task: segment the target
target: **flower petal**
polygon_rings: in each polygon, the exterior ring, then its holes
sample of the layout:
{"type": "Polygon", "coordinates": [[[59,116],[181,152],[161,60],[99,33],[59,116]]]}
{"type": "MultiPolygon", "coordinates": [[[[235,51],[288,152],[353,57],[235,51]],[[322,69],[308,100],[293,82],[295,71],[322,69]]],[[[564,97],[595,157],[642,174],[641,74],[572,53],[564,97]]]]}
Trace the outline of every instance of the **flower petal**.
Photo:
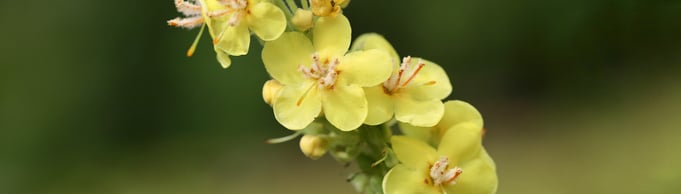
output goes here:
{"type": "Polygon", "coordinates": [[[394,111],[394,105],[393,101],[391,97],[385,93],[382,85],[377,85],[377,86],[366,88],[364,88],[368,105],[368,114],[366,119],[363,123],[370,125],[378,125],[384,123],[388,121],[393,117],[394,111]]]}
{"type": "Polygon", "coordinates": [[[398,121],[405,122],[415,126],[426,127],[430,127],[434,126],[439,122],[442,117],[444,113],[444,105],[439,99],[435,99],[426,101],[420,101],[414,100],[408,95],[394,95],[395,103],[395,116],[398,121]]]}
{"type": "Polygon", "coordinates": [[[482,129],[477,125],[469,122],[467,123],[463,123],[453,126],[446,131],[440,142],[438,149],[438,154],[447,156],[449,158],[451,163],[456,164],[471,159],[479,153],[482,147],[482,129]]]}
{"type": "Polygon", "coordinates": [[[356,38],[350,50],[353,51],[357,51],[375,49],[383,50],[387,52],[390,56],[393,64],[399,65],[401,60],[400,61],[400,57],[393,47],[382,35],[375,33],[365,33],[356,38]]]}
{"type": "Polygon", "coordinates": [[[220,63],[222,67],[226,69],[226,68],[230,67],[231,63],[231,60],[228,54],[219,49],[215,49],[215,51],[217,54],[217,59],[219,63],[220,63]]]}
{"type": "Polygon", "coordinates": [[[241,23],[235,26],[229,26],[228,24],[224,30],[222,35],[218,35],[220,39],[215,46],[217,49],[221,49],[230,55],[239,56],[247,54],[249,49],[250,39],[250,34],[247,26],[243,24],[245,23],[241,23]]]}
{"type": "Polygon", "coordinates": [[[319,17],[313,30],[313,43],[316,50],[320,52],[320,57],[323,59],[333,57],[342,56],[349,49],[351,38],[351,28],[348,19],[343,15],[339,15],[335,17],[319,17]]]}
{"type": "Polygon", "coordinates": [[[307,81],[306,83],[298,85],[288,85],[284,86],[280,89],[279,93],[274,101],[273,108],[276,120],[285,127],[292,130],[299,130],[304,128],[310,124],[319,114],[321,111],[321,97],[318,91],[315,83],[311,81],[307,81]]]}
{"type": "MultiPolygon", "coordinates": [[[[442,130],[446,130],[455,125],[468,122],[472,123],[476,125],[481,129],[483,128],[483,119],[481,115],[475,107],[466,102],[458,100],[454,100],[452,101],[448,101],[444,103],[445,109],[445,113],[437,127],[442,130]]],[[[444,131],[441,132],[444,134],[444,131]]]]}
{"type": "Polygon", "coordinates": [[[444,188],[447,193],[468,193],[491,194],[496,193],[498,182],[498,180],[494,163],[484,149],[480,153],[478,157],[470,161],[467,161],[459,166],[463,169],[463,173],[457,178],[455,185],[449,185],[444,188]]]}
{"type": "Polygon", "coordinates": [[[429,179],[427,171],[427,168],[415,170],[416,169],[410,169],[402,165],[397,165],[388,172],[384,177],[382,185],[384,193],[391,194],[439,194],[440,192],[439,188],[438,188],[426,183],[429,179]]]}
{"type": "Polygon", "coordinates": [[[404,134],[409,137],[414,138],[427,143],[431,145],[437,145],[432,138],[437,134],[438,130],[434,127],[420,127],[411,125],[407,123],[399,122],[399,127],[404,134]]]}
{"type": "Polygon", "coordinates": [[[404,136],[392,136],[391,139],[392,148],[395,154],[402,164],[409,168],[416,169],[427,167],[431,164],[439,157],[435,149],[427,144],[421,141],[404,136]]]}
{"type": "Polygon", "coordinates": [[[221,17],[213,18],[214,17],[209,17],[207,13],[214,11],[220,10],[225,8],[216,0],[205,0],[203,1],[204,5],[202,7],[202,15],[206,24],[209,29],[209,33],[213,39],[215,39],[220,31],[221,31],[226,28],[227,24],[227,21],[221,17]]]}
{"type": "Polygon", "coordinates": [[[440,100],[445,98],[451,94],[452,90],[452,86],[448,77],[445,71],[438,65],[425,59],[413,58],[412,59],[411,67],[416,66],[419,60],[426,65],[422,68],[419,72],[407,86],[400,91],[403,92],[408,93],[418,100],[429,100],[436,99],[440,100]]]}
{"type": "Polygon", "coordinates": [[[298,65],[310,65],[312,62],[312,54],[314,53],[314,49],[309,39],[301,33],[297,32],[286,32],[277,39],[266,43],[262,52],[262,59],[268,73],[275,79],[285,85],[296,84],[303,82],[305,79],[298,70],[298,65]]]}
{"type": "Polygon", "coordinates": [[[259,37],[263,40],[270,41],[278,38],[284,31],[287,25],[285,16],[281,9],[280,9],[271,3],[267,2],[261,2],[250,8],[250,12],[247,17],[248,22],[252,31],[259,37]]]}
{"type": "Polygon", "coordinates": [[[360,86],[367,87],[374,86],[380,84],[388,79],[392,72],[392,64],[389,57],[386,52],[376,49],[353,52],[344,56],[341,63],[337,68],[340,72],[338,79],[343,80],[350,84],[356,84],[360,86]]]}
{"type": "Polygon", "coordinates": [[[322,89],[323,96],[322,105],[326,119],[333,125],[343,131],[350,131],[358,128],[364,121],[367,115],[368,108],[367,107],[367,101],[363,90],[361,87],[342,84],[336,84],[334,89],[322,89]]]}

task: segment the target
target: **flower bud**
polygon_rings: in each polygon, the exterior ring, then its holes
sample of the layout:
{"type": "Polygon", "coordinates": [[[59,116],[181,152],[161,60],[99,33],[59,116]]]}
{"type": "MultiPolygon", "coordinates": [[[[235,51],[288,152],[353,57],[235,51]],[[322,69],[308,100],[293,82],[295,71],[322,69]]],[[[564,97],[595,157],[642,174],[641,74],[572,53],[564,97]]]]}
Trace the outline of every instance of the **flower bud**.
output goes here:
{"type": "Polygon", "coordinates": [[[299,145],[302,152],[308,157],[314,160],[318,159],[324,155],[327,151],[327,144],[326,140],[318,136],[312,135],[304,135],[301,139],[299,145]]]}
{"type": "Polygon", "coordinates": [[[311,9],[314,14],[314,15],[322,17],[331,16],[335,16],[339,13],[340,13],[341,8],[339,4],[345,2],[345,0],[310,0],[310,5],[311,9]]]}
{"type": "Polygon", "coordinates": [[[313,15],[312,11],[308,10],[301,9],[297,9],[291,21],[294,26],[299,30],[301,31],[305,31],[312,27],[313,25],[313,15]]]}
{"type": "Polygon", "coordinates": [[[282,86],[278,81],[274,80],[269,80],[263,85],[262,95],[265,102],[270,105],[273,105],[276,95],[278,92],[282,87],[282,86]]]}

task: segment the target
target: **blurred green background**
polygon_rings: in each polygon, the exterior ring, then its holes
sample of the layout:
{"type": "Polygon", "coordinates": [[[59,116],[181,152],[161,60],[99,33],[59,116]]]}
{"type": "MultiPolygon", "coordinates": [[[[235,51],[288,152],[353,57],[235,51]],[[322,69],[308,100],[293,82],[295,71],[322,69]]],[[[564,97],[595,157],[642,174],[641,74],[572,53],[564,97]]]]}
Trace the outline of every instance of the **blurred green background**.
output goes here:
{"type": "MultiPolygon", "coordinates": [[[[254,41],[249,56],[234,57],[231,69],[223,70],[217,62],[206,33],[194,57],[186,58],[184,53],[198,31],[167,27],[165,21],[180,15],[171,1],[5,1],[1,2],[0,85],[0,193],[14,194],[91,193],[117,194],[220,193],[353,193],[351,186],[345,182],[345,176],[353,171],[327,157],[317,161],[309,160],[300,153],[296,141],[275,145],[264,144],[264,139],[291,134],[274,120],[271,109],[261,99],[261,85],[269,78],[259,59],[260,46],[254,41]]],[[[498,165],[499,194],[626,193],[681,193],[681,25],[681,0],[525,0],[513,1],[493,0],[415,1],[353,0],[345,13],[351,20],[354,37],[364,32],[378,32],[390,39],[400,54],[423,57],[439,63],[448,71],[455,88],[449,99],[461,99],[473,104],[484,114],[487,131],[485,145],[498,165]]]]}

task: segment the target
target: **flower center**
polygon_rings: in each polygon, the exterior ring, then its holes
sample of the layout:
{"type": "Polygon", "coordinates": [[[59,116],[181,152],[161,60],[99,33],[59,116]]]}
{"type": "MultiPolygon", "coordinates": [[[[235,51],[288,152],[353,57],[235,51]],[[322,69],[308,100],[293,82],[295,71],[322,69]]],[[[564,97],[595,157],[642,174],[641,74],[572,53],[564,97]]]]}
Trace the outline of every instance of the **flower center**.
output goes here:
{"type": "Polygon", "coordinates": [[[209,17],[216,17],[223,16],[228,14],[232,14],[228,21],[228,25],[233,26],[234,26],[238,25],[244,16],[244,14],[248,12],[247,10],[248,4],[248,0],[218,0],[219,3],[225,7],[225,9],[210,11],[208,14],[209,17]]]}
{"type": "Polygon", "coordinates": [[[449,169],[449,162],[448,157],[442,156],[430,167],[430,178],[432,179],[434,187],[435,186],[450,184],[456,184],[456,180],[463,171],[460,167],[456,166],[450,169],[449,169]]]}
{"type": "Polygon", "coordinates": [[[333,89],[336,80],[339,73],[335,68],[340,64],[340,60],[338,58],[334,58],[330,60],[321,61],[318,53],[314,53],[312,56],[312,64],[308,67],[303,66],[302,64],[298,66],[298,70],[302,73],[304,77],[311,79],[316,80],[320,87],[324,87],[329,89],[333,89]]]}
{"type": "MultiPolygon", "coordinates": [[[[425,65],[419,58],[416,66],[414,67],[411,66],[411,56],[406,56],[408,57],[404,57],[402,63],[400,64],[400,68],[397,74],[392,74],[390,78],[386,81],[385,81],[383,85],[386,93],[391,94],[402,88],[406,87],[414,78],[420,71],[425,65]]],[[[426,83],[426,85],[435,84],[435,81],[431,81],[426,83]]]]}

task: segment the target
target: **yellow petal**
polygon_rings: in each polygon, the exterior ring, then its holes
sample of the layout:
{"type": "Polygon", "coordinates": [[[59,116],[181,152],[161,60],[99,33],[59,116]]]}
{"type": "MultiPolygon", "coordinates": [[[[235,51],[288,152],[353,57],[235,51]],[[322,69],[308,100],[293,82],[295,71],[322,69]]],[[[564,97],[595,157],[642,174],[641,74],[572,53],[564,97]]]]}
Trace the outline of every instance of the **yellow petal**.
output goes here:
{"type": "Polygon", "coordinates": [[[365,33],[356,38],[353,44],[351,49],[352,51],[363,50],[378,49],[386,51],[390,56],[393,64],[399,65],[401,61],[400,57],[393,47],[382,35],[375,33],[365,33]]]}
{"type": "Polygon", "coordinates": [[[324,113],[327,120],[333,125],[339,129],[345,131],[350,131],[358,128],[364,121],[367,115],[367,103],[363,89],[361,87],[342,84],[336,84],[334,89],[323,89],[323,99],[322,101],[324,113]]]}
{"type": "Polygon", "coordinates": [[[314,46],[320,53],[320,58],[324,59],[332,57],[338,57],[343,55],[349,49],[351,38],[351,28],[348,19],[343,15],[339,15],[335,17],[319,17],[313,30],[313,40],[314,46]]]}
{"type": "Polygon", "coordinates": [[[384,193],[389,194],[437,194],[441,193],[438,188],[426,183],[429,180],[427,168],[419,169],[410,169],[402,165],[397,165],[388,172],[384,177],[382,185],[384,193]]]}
{"type": "Polygon", "coordinates": [[[378,125],[384,123],[388,121],[393,117],[394,109],[394,105],[393,101],[391,97],[385,93],[382,85],[377,85],[377,86],[366,88],[364,88],[368,105],[368,114],[366,119],[364,123],[370,125],[378,125]]]}
{"type": "Polygon", "coordinates": [[[426,168],[434,162],[439,156],[434,148],[423,142],[418,140],[403,136],[392,136],[391,139],[392,148],[399,161],[404,165],[409,168],[415,169],[426,168]]]}
{"type": "Polygon", "coordinates": [[[498,179],[496,174],[496,170],[493,162],[487,153],[483,151],[475,159],[468,161],[462,163],[460,167],[463,169],[463,173],[456,179],[456,184],[448,185],[444,188],[447,193],[465,193],[488,194],[496,193],[498,183],[498,179]]]}
{"type": "Polygon", "coordinates": [[[298,70],[298,66],[301,65],[309,66],[312,62],[312,54],[314,53],[314,49],[310,40],[301,33],[297,32],[286,32],[278,39],[266,43],[262,52],[262,59],[268,73],[275,79],[285,85],[296,84],[300,83],[306,79],[298,70]]]}
{"type": "Polygon", "coordinates": [[[216,0],[203,0],[202,3],[205,6],[202,6],[202,15],[206,24],[207,25],[209,29],[209,33],[213,39],[217,38],[218,33],[224,29],[226,28],[227,24],[226,20],[222,17],[214,18],[208,16],[207,13],[211,11],[215,11],[219,10],[224,9],[224,6],[220,4],[221,3],[216,0]]]}
{"type": "Polygon", "coordinates": [[[416,66],[419,60],[426,65],[422,68],[419,72],[407,86],[399,92],[408,93],[414,98],[418,100],[429,100],[436,99],[440,100],[445,98],[451,94],[452,90],[452,86],[448,77],[445,71],[438,65],[434,63],[424,59],[412,58],[411,63],[412,67],[416,66]]]}
{"type": "Polygon", "coordinates": [[[415,126],[426,127],[430,127],[434,126],[439,122],[442,117],[444,113],[444,106],[442,102],[438,99],[431,100],[427,101],[417,101],[412,99],[406,95],[395,95],[395,116],[397,120],[403,122],[408,123],[415,126]]]}
{"type": "Polygon", "coordinates": [[[220,63],[222,67],[226,69],[226,68],[230,67],[231,63],[231,60],[228,54],[223,51],[219,49],[215,49],[215,51],[217,54],[217,59],[219,63],[220,63]]]}
{"type": "Polygon", "coordinates": [[[247,19],[251,29],[257,36],[266,41],[270,41],[278,38],[284,31],[287,25],[285,16],[281,9],[280,9],[271,3],[267,2],[262,2],[256,4],[250,8],[250,14],[247,15],[247,19]]]}
{"type": "Polygon", "coordinates": [[[450,127],[441,139],[438,149],[437,154],[447,156],[450,160],[450,162],[454,164],[471,159],[479,153],[482,147],[481,140],[482,142],[482,131],[480,127],[472,123],[463,123],[450,127]]]}
{"type": "Polygon", "coordinates": [[[340,72],[338,79],[343,80],[350,84],[356,84],[363,87],[368,87],[377,85],[382,83],[388,79],[392,72],[392,64],[389,57],[386,52],[376,49],[364,51],[358,51],[347,54],[341,61],[341,63],[337,68],[340,72]]]}
{"type": "Polygon", "coordinates": [[[432,138],[438,133],[438,130],[434,127],[420,127],[411,125],[407,123],[405,123],[399,122],[399,127],[404,134],[409,137],[414,138],[427,143],[431,145],[437,145],[432,138]]]}
{"type": "Polygon", "coordinates": [[[215,46],[217,49],[221,49],[230,55],[239,56],[247,54],[249,49],[250,39],[250,34],[246,25],[245,26],[243,22],[235,26],[227,26],[224,30],[222,35],[218,35],[218,38],[220,38],[215,46]]]}
{"type": "Polygon", "coordinates": [[[276,120],[285,127],[292,130],[299,130],[304,128],[310,124],[319,114],[321,111],[321,98],[320,94],[317,90],[316,83],[310,81],[299,85],[288,85],[281,88],[279,93],[274,101],[273,108],[276,120]]]}
{"type": "MultiPolygon", "coordinates": [[[[448,101],[444,103],[445,108],[445,112],[443,117],[438,126],[441,130],[445,130],[455,125],[468,122],[477,125],[481,130],[483,127],[483,119],[482,117],[475,107],[466,102],[458,100],[448,101]]],[[[444,131],[441,132],[444,134],[444,131]]]]}

